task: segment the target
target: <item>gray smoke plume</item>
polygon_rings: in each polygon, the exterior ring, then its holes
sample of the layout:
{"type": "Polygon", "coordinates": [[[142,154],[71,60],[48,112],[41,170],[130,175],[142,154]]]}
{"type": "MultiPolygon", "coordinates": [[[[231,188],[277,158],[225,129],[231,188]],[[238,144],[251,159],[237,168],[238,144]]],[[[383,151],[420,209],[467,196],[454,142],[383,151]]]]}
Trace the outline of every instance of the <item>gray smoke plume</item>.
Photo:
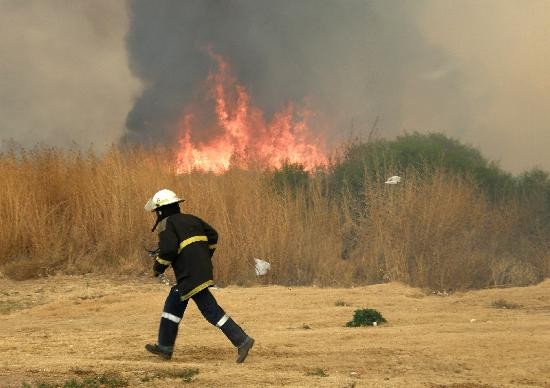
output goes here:
{"type": "Polygon", "coordinates": [[[128,26],[127,10],[124,3],[110,0],[78,1],[52,0],[0,0],[0,142],[12,140],[24,146],[31,147],[39,142],[50,146],[70,146],[74,143],[86,148],[93,144],[99,149],[117,142],[124,131],[124,119],[139,88],[139,81],[133,77],[128,68],[124,39],[128,26]]]}
{"type": "Polygon", "coordinates": [[[127,42],[132,70],[143,80],[146,87],[128,116],[126,141],[170,142],[176,138],[177,122],[184,108],[194,99],[209,71],[215,70],[215,64],[203,47],[210,47],[226,59],[240,81],[250,92],[254,103],[265,110],[267,119],[289,101],[300,103],[306,100],[317,114],[313,129],[326,130],[331,139],[366,133],[378,116],[381,135],[389,137],[407,131],[436,131],[443,132],[479,147],[490,159],[502,159],[504,167],[514,170],[539,165],[550,168],[550,157],[545,150],[550,139],[549,78],[550,59],[548,40],[549,1],[539,0],[526,2],[515,0],[460,1],[430,0],[406,1],[378,0],[166,0],[160,1],[134,0],[129,3],[130,25],[127,42]]]}
{"type": "MultiPolygon", "coordinates": [[[[457,88],[461,78],[460,71],[449,68],[449,61],[444,52],[426,43],[410,17],[411,7],[405,3],[356,0],[337,1],[319,0],[233,0],[227,1],[211,0],[154,2],[138,0],[131,2],[131,20],[128,45],[132,68],[148,87],[128,116],[128,140],[172,139],[183,107],[192,101],[209,71],[215,70],[215,63],[203,47],[207,46],[227,60],[239,80],[250,92],[255,103],[264,109],[268,118],[290,101],[301,102],[306,98],[315,110],[324,113],[317,123],[325,122],[329,117],[332,131],[349,131],[351,123],[364,126],[377,115],[387,116],[386,126],[395,127],[402,116],[401,94],[411,79],[446,68],[446,73],[435,81],[429,79],[430,98],[440,100],[450,88],[457,88]]],[[[447,109],[454,122],[461,122],[460,111],[447,109]]]]}
{"type": "MultiPolygon", "coordinates": [[[[253,103],[265,111],[267,121],[288,102],[305,103],[316,113],[312,126],[316,133],[325,132],[330,140],[367,133],[378,116],[379,135],[389,137],[408,131],[441,131],[480,148],[489,159],[501,160],[502,166],[515,172],[537,165],[550,170],[550,22],[550,0],[535,0],[202,0],[114,1],[108,0],[0,0],[0,141],[11,139],[28,146],[39,141],[49,145],[64,145],[75,142],[86,148],[92,143],[101,145],[118,142],[173,142],[177,137],[178,120],[192,101],[211,115],[213,102],[204,100],[205,80],[209,72],[217,70],[215,61],[208,55],[208,47],[224,57],[241,83],[249,90],[253,103]]],[[[213,135],[205,132],[195,135],[205,137],[213,135]]]]}

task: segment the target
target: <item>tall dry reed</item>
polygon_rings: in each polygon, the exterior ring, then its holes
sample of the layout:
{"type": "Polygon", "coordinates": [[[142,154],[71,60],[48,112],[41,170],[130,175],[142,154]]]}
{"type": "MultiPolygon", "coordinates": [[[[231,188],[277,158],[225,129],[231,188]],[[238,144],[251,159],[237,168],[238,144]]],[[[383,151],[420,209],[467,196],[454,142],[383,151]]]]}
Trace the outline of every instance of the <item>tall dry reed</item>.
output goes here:
{"type": "Polygon", "coordinates": [[[532,284],[548,274],[544,268],[544,261],[548,262],[548,256],[544,257],[544,245],[533,250],[515,249],[516,245],[530,240],[516,230],[521,223],[522,210],[511,203],[498,205],[490,204],[471,182],[466,179],[441,172],[437,172],[427,177],[414,174],[407,174],[400,185],[378,185],[367,189],[365,200],[352,230],[356,246],[354,259],[363,263],[359,277],[366,277],[371,281],[396,280],[417,286],[443,289],[452,288],[471,288],[507,284],[532,284]]]}
{"type": "Polygon", "coordinates": [[[196,173],[178,176],[174,173],[172,160],[164,150],[121,149],[115,147],[100,156],[78,152],[63,152],[49,148],[0,154],[0,174],[2,181],[0,194],[0,270],[9,277],[20,279],[58,272],[83,273],[141,274],[150,270],[151,261],[146,258],[144,247],[154,247],[157,238],[150,230],[155,218],[143,210],[144,202],[160,188],[170,188],[185,198],[183,210],[200,216],[218,230],[220,239],[214,260],[216,281],[220,284],[251,284],[257,282],[288,284],[350,285],[395,280],[422,287],[443,288],[481,287],[499,284],[529,284],[548,276],[549,260],[545,243],[519,237],[512,243],[524,216],[520,207],[510,204],[500,207],[490,206],[469,181],[440,173],[427,178],[408,174],[399,186],[369,185],[362,203],[345,196],[337,199],[326,195],[323,179],[313,179],[306,188],[274,190],[268,173],[233,170],[221,176],[196,173]],[[272,269],[265,278],[256,278],[253,267],[254,257],[271,261],[272,269]]]}

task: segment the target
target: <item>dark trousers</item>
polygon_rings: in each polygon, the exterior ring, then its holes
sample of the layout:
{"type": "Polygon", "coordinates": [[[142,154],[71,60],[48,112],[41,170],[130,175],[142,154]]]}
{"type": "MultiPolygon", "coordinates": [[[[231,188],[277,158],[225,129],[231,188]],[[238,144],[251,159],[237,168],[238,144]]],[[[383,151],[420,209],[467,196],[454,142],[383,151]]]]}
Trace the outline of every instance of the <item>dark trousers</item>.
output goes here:
{"type": "MultiPolygon", "coordinates": [[[[243,330],[232,320],[218,304],[208,288],[190,297],[196,304],[201,313],[208,322],[220,328],[233,344],[237,347],[243,343],[247,336],[243,330]]],[[[184,314],[188,304],[189,299],[181,300],[177,284],[170,291],[166,299],[160,323],[158,339],[158,345],[163,351],[172,352],[177,335],[180,322],[184,314]]]]}

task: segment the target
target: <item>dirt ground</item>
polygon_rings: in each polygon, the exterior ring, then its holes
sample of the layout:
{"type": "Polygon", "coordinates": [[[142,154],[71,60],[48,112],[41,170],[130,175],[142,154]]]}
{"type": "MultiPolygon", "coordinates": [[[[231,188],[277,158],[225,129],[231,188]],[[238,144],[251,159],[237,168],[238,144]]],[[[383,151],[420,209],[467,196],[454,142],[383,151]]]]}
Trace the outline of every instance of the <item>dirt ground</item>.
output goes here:
{"type": "Polygon", "coordinates": [[[57,277],[19,282],[0,279],[0,387],[50,387],[144,386],[257,387],[265,386],[396,387],[406,386],[451,387],[550,386],[550,280],[532,287],[484,290],[446,295],[436,295],[395,283],[347,289],[265,286],[247,288],[231,287],[212,290],[222,307],[257,340],[245,364],[234,364],[235,350],[218,329],[209,325],[191,302],[182,323],[173,360],[168,362],[149,355],[143,348],[146,343],[155,341],[159,318],[168,288],[151,279],[108,279],[97,276],[57,277]],[[347,328],[344,324],[351,319],[355,310],[368,307],[379,310],[389,322],[377,327],[347,328]]]}

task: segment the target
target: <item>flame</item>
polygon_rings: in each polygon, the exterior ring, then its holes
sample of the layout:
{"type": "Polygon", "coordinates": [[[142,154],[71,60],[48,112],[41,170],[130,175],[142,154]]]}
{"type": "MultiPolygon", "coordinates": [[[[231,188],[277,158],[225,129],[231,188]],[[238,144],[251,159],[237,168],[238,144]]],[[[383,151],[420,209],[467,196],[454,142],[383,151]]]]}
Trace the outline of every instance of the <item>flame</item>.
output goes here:
{"type": "Polygon", "coordinates": [[[250,103],[250,96],[246,89],[237,82],[223,58],[210,50],[209,54],[217,62],[217,71],[209,75],[206,81],[208,94],[206,100],[213,101],[215,108],[215,121],[214,128],[206,128],[199,118],[197,106],[190,106],[181,118],[179,126],[180,134],[177,158],[177,174],[188,173],[194,170],[221,174],[232,167],[249,168],[256,166],[262,168],[281,168],[285,163],[300,164],[308,171],[328,164],[322,137],[314,137],[309,129],[308,122],[313,113],[305,108],[300,109],[290,102],[283,110],[274,115],[271,122],[266,122],[262,111],[250,103]],[[205,133],[218,133],[205,142],[192,142],[193,133],[205,133]]]}

